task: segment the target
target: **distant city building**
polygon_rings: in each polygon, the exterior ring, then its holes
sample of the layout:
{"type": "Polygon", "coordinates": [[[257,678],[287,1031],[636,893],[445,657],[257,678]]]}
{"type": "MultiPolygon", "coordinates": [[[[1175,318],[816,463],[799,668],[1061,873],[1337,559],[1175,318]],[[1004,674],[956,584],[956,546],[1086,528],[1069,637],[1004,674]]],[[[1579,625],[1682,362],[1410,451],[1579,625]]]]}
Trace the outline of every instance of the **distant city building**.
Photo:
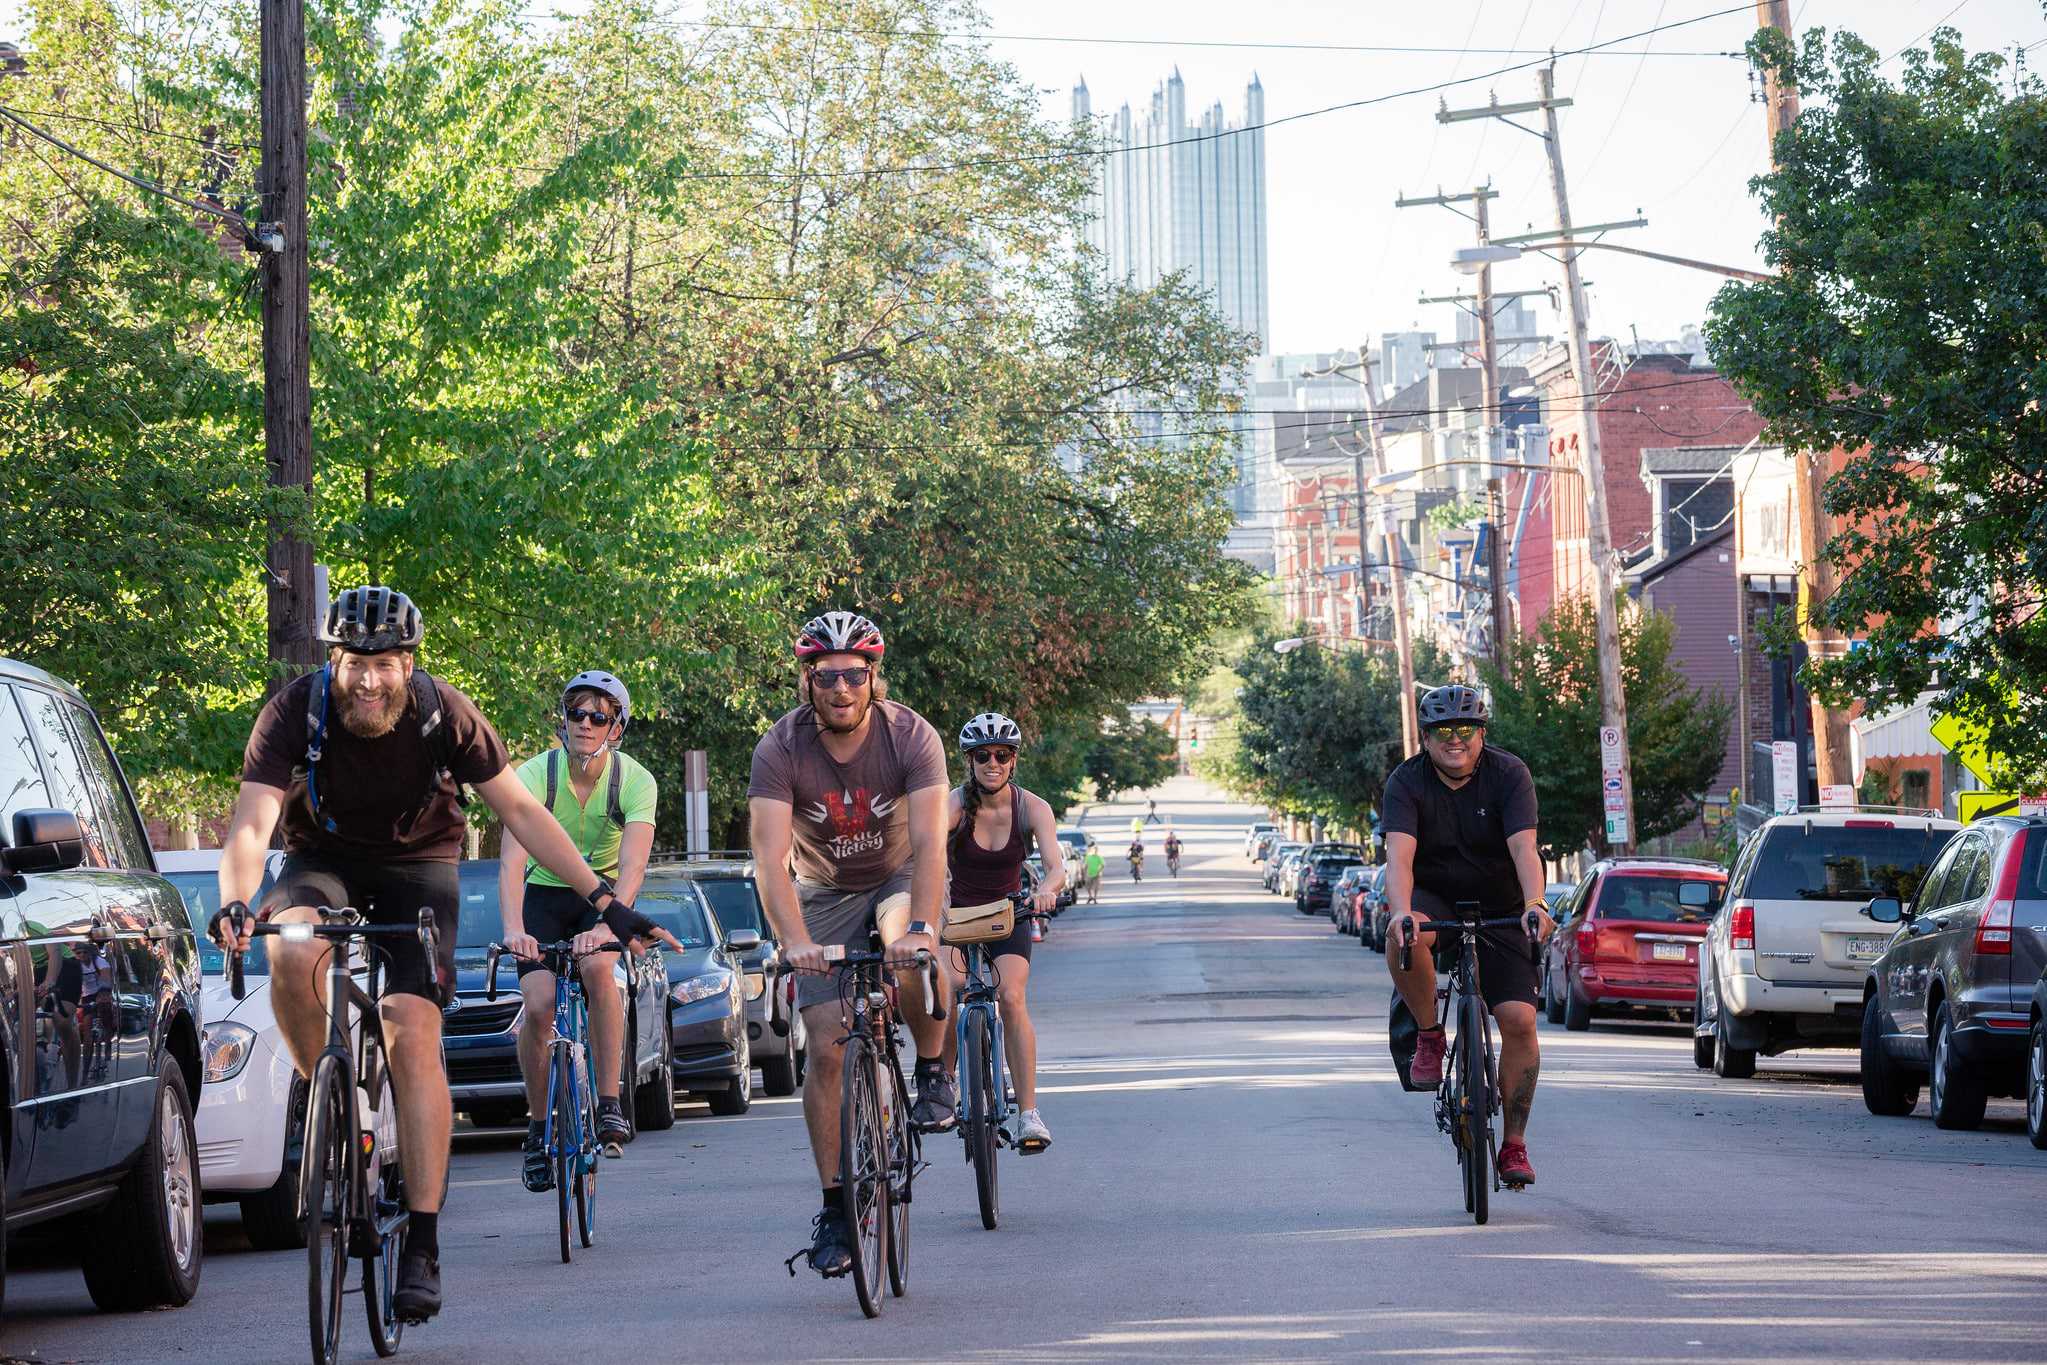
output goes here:
{"type": "Polygon", "coordinates": [[[1436,362],[1431,359],[1437,337],[1435,332],[1410,330],[1381,334],[1376,371],[1381,396],[1397,393],[1421,381],[1436,362]]]}
{"type": "MultiPolygon", "coordinates": [[[[1543,348],[1536,315],[1526,299],[1517,298],[1494,304],[1496,361],[1501,365],[1528,365],[1543,348]]],[[[1468,348],[1463,352],[1438,352],[1439,364],[1477,366],[1478,362],[1479,317],[1471,308],[1459,306],[1456,315],[1456,340],[1468,348]]]]}

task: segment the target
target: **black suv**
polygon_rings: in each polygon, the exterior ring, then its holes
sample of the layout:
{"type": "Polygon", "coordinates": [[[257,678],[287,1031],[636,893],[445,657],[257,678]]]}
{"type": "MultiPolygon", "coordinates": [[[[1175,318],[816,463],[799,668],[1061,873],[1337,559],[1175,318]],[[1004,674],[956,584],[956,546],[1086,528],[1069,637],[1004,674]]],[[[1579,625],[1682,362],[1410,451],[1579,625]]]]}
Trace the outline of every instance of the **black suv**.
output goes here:
{"type": "MultiPolygon", "coordinates": [[[[0,658],[0,1060],[0,1161],[0,1219],[9,1235],[43,1220],[71,1218],[88,1289],[100,1309],[125,1310],[187,1303],[196,1291],[203,1256],[199,1176],[193,1117],[200,1081],[199,955],[182,897],[160,876],[126,781],[90,706],[75,690],[38,669],[0,658]]],[[[4,1294],[4,1245],[0,1245],[0,1294],[4,1294]]]]}
{"type": "Polygon", "coordinates": [[[1909,906],[1893,898],[1875,898],[1861,911],[1879,924],[1899,925],[1881,956],[1870,966],[1865,990],[1860,1055],[1865,1102],[1871,1113],[1899,1116],[1911,1113],[1925,1081],[1933,1119],[1943,1129],[1974,1129],[1982,1122],[1988,1096],[2025,1096],[2034,988],[2047,964],[2047,819],[1990,816],[1956,833],[1942,849],[1909,906]]]}

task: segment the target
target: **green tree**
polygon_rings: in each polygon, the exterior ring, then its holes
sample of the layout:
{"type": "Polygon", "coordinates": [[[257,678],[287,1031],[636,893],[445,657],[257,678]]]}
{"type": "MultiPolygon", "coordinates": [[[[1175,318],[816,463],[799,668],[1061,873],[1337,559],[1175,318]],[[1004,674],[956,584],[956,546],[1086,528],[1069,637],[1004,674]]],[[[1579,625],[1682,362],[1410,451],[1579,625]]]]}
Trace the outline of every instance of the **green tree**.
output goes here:
{"type": "Polygon", "coordinates": [[[1096,800],[1107,801],[1120,792],[1141,790],[1157,786],[1175,773],[1177,765],[1177,746],[1171,734],[1152,719],[1122,714],[1107,718],[1084,752],[1084,768],[1096,800]]]}
{"type": "Polygon", "coordinates": [[[2047,415],[2038,399],[2047,376],[2038,329],[2047,305],[2047,100],[2037,76],[2011,72],[2005,55],[1965,53],[1953,29],[1938,29],[1929,50],[1907,51],[1901,73],[1855,36],[1812,31],[1799,51],[1767,34],[1753,51],[1797,86],[1805,108],[1776,144],[1776,169],[1754,183],[1772,222],[1762,247],[1778,273],[1766,282],[1725,286],[1706,329],[1718,362],[1767,420],[1769,436],[1799,451],[1849,450],[1852,457],[1825,490],[1837,530],[1824,552],[1841,573],[1838,590],[1814,608],[1818,619],[1868,639],[1864,648],[1807,666],[1807,681],[1834,704],[1888,708],[1935,689],[1937,707],[1985,731],[2014,791],[2047,783],[2047,571],[2047,415]]]}
{"type": "MultiPolygon", "coordinates": [[[[1539,834],[1546,857],[1566,856],[1584,847],[1605,850],[1595,614],[1588,599],[1562,602],[1531,636],[1521,637],[1512,651],[1512,684],[1486,664],[1480,668],[1493,700],[1487,741],[1522,758],[1533,774],[1539,807],[1539,834]]],[[[1671,833],[1698,818],[1701,798],[1722,768],[1732,708],[1722,697],[1693,689],[1669,657],[1676,625],[1667,614],[1623,609],[1621,615],[1622,681],[1627,704],[1637,843],[1671,833]]]]}

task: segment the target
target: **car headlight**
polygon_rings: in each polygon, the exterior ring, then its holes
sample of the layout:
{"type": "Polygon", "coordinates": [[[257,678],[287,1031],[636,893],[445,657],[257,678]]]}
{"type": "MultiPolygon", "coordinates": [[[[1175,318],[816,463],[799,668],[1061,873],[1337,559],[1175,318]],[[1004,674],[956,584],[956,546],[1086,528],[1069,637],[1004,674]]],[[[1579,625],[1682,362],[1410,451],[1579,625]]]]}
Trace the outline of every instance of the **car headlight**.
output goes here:
{"type": "Polygon", "coordinates": [[[732,990],[735,976],[729,970],[719,969],[687,979],[672,986],[670,992],[672,1002],[679,1005],[695,1003],[732,990]]]}
{"type": "Polygon", "coordinates": [[[751,1002],[759,999],[766,991],[767,979],[765,973],[755,972],[746,972],[744,978],[744,994],[747,1001],[751,1002]]]}
{"type": "Polygon", "coordinates": [[[230,1021],[206,1024],[203,1029],[204,1079],[207,1083],[229,1081],[243,1070],[253,1052],[257,1033],[247,1025],[230,1021]]]}

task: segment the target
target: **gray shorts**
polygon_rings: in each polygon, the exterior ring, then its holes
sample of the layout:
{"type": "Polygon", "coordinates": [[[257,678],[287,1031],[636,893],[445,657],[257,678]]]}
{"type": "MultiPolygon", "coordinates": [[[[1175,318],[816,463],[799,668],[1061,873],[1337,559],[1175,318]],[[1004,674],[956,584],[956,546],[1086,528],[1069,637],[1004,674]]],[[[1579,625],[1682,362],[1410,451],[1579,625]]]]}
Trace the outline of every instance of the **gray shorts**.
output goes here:
{"type": "MultiPolygon", "coordinates": [[[[798,899],[807,933],[820,945],[842,944],[849,952],[869,952],[879,916],[897,909],[908,910],[913,867],[907,863],[879,887],[851,893],[797,882],[798,899]]],[[[796,977],[796,1003],[799,1010],[838,999],[838,974],[800,975],[796,977]]]]}

